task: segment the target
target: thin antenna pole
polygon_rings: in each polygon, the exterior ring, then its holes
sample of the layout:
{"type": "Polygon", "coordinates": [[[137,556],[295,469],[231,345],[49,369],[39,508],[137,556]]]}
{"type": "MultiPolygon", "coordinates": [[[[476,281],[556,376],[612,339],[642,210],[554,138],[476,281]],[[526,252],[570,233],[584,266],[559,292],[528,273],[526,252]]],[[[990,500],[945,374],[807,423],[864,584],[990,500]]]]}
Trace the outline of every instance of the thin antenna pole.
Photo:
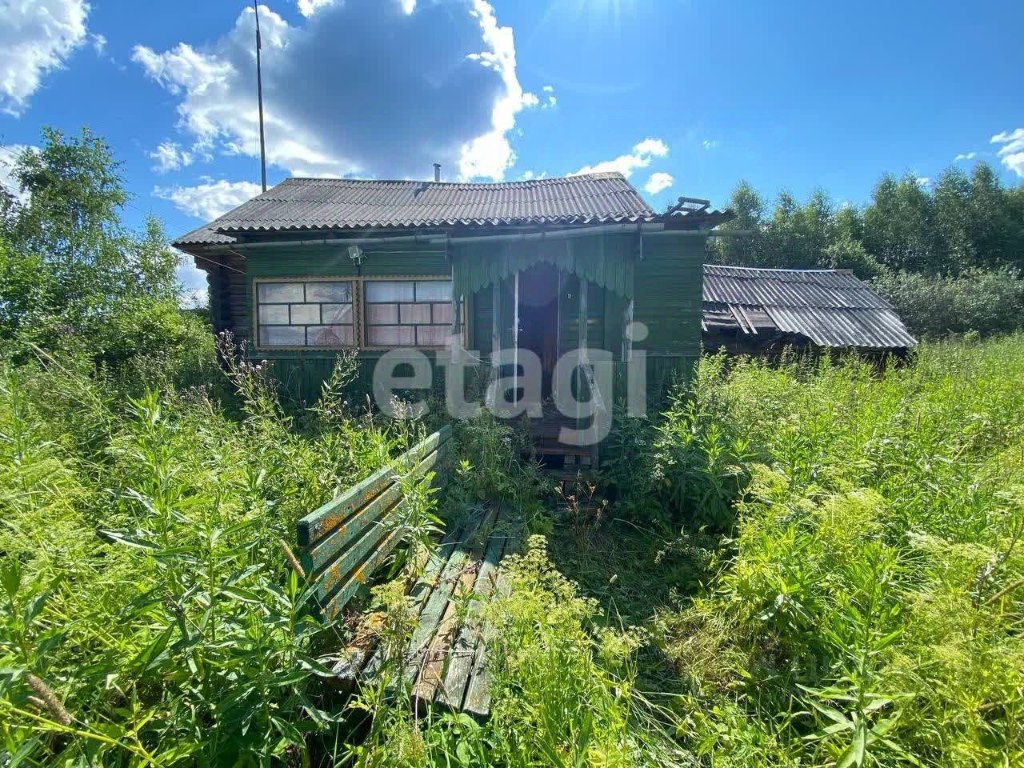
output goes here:
{"type": "Polygon", "coordinates": [[[266,158],[264,124],[261,67],[261,40],[257,0],[253,0],[256,25],[256,52],[257,74],[258,105],[259,115],[260,147],[262,191],[267,192],[266,158]]]}

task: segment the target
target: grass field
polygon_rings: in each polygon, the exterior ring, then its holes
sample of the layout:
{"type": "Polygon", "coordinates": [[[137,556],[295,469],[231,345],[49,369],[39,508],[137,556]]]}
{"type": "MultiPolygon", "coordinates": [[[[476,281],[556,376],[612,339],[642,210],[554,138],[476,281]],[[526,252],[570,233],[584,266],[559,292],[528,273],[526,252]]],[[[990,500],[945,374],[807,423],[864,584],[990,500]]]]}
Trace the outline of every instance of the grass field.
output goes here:
{"type": "MultiPolygon", "coordinates": [[[[345,626],[320,626],[309,614],[304,582],[289,568],[280,541],[289,542],[295,519],[409,443],[421,427],[396,428],[349,408],[336,386],[317,410],[287,415],[260,370],[236,369],[228,383],[235,395],[213,395],[224,387],[134,393],[90,371],[50,362],[0,369],[0,754],[19,765],[289,764],[578,766],[705,765],[1015,765],[1024,757],[1024,410],[1024,338],[926,345],[911,366],[881,373],[856,362],[830,367],[794,362],[778,367],[706,358],[694,383],[658,420],[625,424],[616,434],[604,490],[613,501],[598,518],[585,510],[555,522],[549,493],[529,469],[511,469],[508,437],[492,422],[461,430],[467,461],[452,497],[500,495],[537,510],[530,546],[509,564],[513,592],[487,609],[494,624],[494,716],[484,724],[453,714],[415,720],[403,702],[369,692],[347,703],[324,694],[320,653],[342,642],[345,626]]],[[[401,592],[384,586],[373,597],[396,637],[403,632],[401,592]]],[[[429,524],[410,543],[424,542],[429,524]]]]}

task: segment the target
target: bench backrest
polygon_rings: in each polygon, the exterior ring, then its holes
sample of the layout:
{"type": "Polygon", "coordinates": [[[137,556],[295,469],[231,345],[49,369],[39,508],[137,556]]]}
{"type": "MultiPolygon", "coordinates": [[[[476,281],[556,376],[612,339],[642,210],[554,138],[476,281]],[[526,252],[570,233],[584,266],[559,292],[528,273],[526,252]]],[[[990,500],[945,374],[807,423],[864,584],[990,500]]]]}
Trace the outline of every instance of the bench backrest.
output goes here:
{"type": "Polygon", "coordinates": [[[297,542],[300,549],[300,560],[307,575],[314,579],[318,599],[326,617],[334,618],[400,542],[402,531],[396,520],[404,503],[402,477],[416,481],[431,471],[444,472],[451,433],[451,426],[445,426],[383,468],[300,520],[297,525],[297,542]]]}

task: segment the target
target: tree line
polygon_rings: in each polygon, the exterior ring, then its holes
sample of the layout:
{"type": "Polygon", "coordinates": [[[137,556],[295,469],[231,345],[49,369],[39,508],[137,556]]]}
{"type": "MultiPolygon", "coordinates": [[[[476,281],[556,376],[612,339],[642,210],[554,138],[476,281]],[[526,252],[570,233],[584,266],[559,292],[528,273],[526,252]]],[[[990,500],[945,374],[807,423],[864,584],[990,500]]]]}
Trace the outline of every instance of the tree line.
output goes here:
{"type": "Polygon", "coordinates": [[[747,234],[719,238],[709,242],[709,258],[713,263],[768,268],[822,269],[850,269],[890,301],[915,333],[930,337],[973,331],[983,334],[1012,331],[1024,326],[1024,185],[1004,186],[991,166],[980,162],[968,173],[954,166],[928,185],[911,175],[900,178],[888,173],[876,185],[866,206],[837,205],[824,190],[817,190],[802,204],[786,191],[779,194],[772,207],[748,182],[739,182],[728,205],[737,217],[720,229],[747,234]]]}

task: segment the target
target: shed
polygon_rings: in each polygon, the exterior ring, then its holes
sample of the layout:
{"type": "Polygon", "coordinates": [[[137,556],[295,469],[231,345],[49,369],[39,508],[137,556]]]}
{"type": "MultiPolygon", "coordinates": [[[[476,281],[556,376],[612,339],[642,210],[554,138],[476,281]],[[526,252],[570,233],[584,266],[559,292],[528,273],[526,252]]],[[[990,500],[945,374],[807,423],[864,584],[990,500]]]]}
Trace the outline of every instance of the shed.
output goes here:
{"type": "MultiPolygon", "coordinates": [[[[291,178],[174,242],[207,273],[213,329],[230,331],[247,346],[249,357],[269,361],[280,379],[308,399],[314,398],[340,349],[355,349],[365,369],[394,350],[418,350],[436,358],[460,346],[494,378],[504,378],[509,367],[525,372],[523,357],[539,359],[543,382],[535,394],[545,408],[557,393],[556,363],[570,350],[583,350],[584,362],[605,350],[613,360],[615,385],[608,392],[596,392],[594,381],[573,384],[574,391],[586,389],[610,411],[612,400],[624,392],[630,361],[642,360],[648,390],[657,393],[678,371],[689,372],[700,353],[701,272],[706,240],[713,227],[731,217],[701,200],[682,198],[665,213],[657,214],[620,173],[593,174],[504,183],[469,183],[291,178]],[[501,350],[522,350],[508,359],[501,350]]],[[[526,390],[516,390],[514,400],[528,397],[526,390]]]]}
{"type": "Polygon", "coordinates": [[[904,355],[917,344],[891,305],[875,293],[849,270],[809,270],[767,269],[712,265],[704,265],[702,330],[705,350],[715,351],[723,349],[731,353],[774,354],[786,347],[857,350],[866,353],[904,355]]]}

